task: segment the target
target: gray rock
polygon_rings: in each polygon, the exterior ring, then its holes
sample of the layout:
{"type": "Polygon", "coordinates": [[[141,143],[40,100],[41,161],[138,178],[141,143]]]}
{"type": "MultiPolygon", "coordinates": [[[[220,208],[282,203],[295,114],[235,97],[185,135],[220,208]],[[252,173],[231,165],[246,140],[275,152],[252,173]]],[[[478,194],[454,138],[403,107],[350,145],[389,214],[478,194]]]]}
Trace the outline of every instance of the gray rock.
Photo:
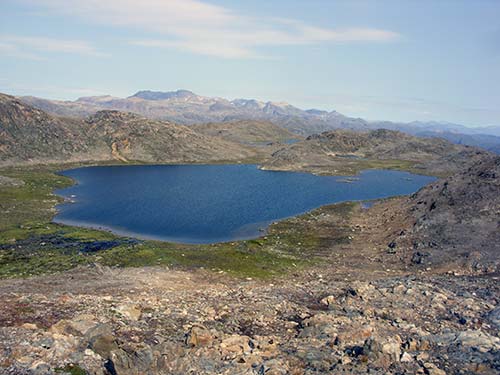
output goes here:
{"type": "Polygon", "coordinates": [[[487,319],[498,329],[500,329],[500,305],[499,305],[492,310],[491,310],[487,316],[487,319]]]}
{"type": "Polygon", "coordinates": [[[105,365],[106,369],[113,375],[143,375],[156,373],[154,367],[154,358],[152,349],[147,345],[143,345],[130,353],[122,349],[116,349],[111,352],[108,360],[105,365]]]}

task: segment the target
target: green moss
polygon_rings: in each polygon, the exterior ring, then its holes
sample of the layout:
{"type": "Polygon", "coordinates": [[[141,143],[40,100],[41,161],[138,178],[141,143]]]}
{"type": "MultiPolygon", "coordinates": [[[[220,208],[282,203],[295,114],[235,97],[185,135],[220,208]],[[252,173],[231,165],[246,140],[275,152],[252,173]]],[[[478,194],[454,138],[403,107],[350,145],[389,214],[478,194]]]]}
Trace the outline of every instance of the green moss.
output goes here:
{"type": "MultiPolygon", "coordinates": [[[[351,176],[359,174],[362,170],[375,169],[384,169],[406,171],[417,174],[422,174],[424,171],[416,167],[418,163],[413,161],[392,159],[357,159],[335,158],[337,159],[332,159],[331,164],[327,166],[310,166],[304,167],[304,170],[323,175],[328,175],[351,176]]],[[[429,171],[425,171],[427,175],[429,171]]]]}
{"type": "Polygon", "coordinates": [[[63,367],[57,368],[55,370],[56,373],[67,373],[73,375],[86,375],[87,373],[84,369],[79,366],[75,364],[69,364],[63,367]]]}
{"type": "Polygon", "coordinates": [[[130,267],[137,267],[153,265],[164,265],[174,267],[191,268],[203,268],[215,271],[222,271],[238,277],[256,277],[263,278],[281,274],[289,269],[304,265],[309,261],[289,255],[280,254],[269,249],[256,249],[250,244],[244,241],[228,244],[223,244],[191,246],[158,242],[147,242],[133,247],[123,246],[99,253],[101,263],[109,266],[130,267]]]}

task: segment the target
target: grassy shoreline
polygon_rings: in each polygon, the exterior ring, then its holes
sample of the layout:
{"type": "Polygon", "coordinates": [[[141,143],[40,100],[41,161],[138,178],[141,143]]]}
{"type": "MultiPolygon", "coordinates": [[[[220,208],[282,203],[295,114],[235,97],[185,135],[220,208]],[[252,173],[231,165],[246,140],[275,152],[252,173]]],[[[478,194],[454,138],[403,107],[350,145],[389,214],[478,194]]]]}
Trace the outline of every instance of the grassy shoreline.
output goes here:
{"type": "MultiPolygon", "coordinates": [[[[56,205],[63,202],[63,198],[55,195],[54,190],[70,186],[74,180],[57,173],[61,170],[95,165],[121,165],[109,163],[72,163],[71,164],[43,165],[0,168],[0,175],[24,182],[18,186],[0,186],[0,209],[4,214],[0,220],[0,278],[27,277],[39,274],[63,271],[82,265],[94,263],[116,267],[134,267],[158,265],[185,268],[203,268],[240,277],[268,278],[281,275],[291,270],[310,265],[317,261],[316,253],[322,248],[320,236],[304,224],[305,220],[324,211],[336,212],[340,215],[347,215],[355,203],[346,203],[324,207],[293,218],[285,219],[271,225],[267,234],[257,239],[205,245],[190,245],[147,240],[134,240],[105,231],[53,223],[52,219],[56,213],[56,205]]],[[[345,235],[338,233],[340,242],[345,235]]]]}

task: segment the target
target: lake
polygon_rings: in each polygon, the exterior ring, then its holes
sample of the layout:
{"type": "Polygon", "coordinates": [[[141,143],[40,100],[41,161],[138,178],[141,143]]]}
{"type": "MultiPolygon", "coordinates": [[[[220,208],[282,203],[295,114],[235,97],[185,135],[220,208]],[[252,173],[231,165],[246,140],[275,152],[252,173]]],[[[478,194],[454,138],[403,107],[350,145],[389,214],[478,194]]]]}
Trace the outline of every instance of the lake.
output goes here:
{"type": "Polygon", "coordinates": [[[149,165],[145,166],[109,166],[87,167],[63,171],[62,175],[73,178],[77,184],[55,192],[73,201],[59,205],[54,222],[87,227],[107,229],[119,234],[140,238],[185,243],[211,243],[247,239],[259,237],[271,222],[306,212],[323,205],[352,200],[360,201],[413,193],[423,186],[433,181],[434,177],[410,174],[406,172],[383,170],[368,170],[353,178],[330,176],[318,176],[304,173],[265,171],[259,170],[256,165],[149,165]]]}

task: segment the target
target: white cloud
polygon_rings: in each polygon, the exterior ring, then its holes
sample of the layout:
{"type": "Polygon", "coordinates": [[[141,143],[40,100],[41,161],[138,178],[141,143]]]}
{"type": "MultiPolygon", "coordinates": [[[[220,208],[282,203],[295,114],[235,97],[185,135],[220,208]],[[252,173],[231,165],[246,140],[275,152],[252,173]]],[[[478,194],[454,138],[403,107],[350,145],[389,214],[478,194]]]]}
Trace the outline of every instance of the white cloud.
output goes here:
{"type": "Polygon", "coordinates": [[[36,60],[46,60],[46,57],[39,53],[64,53],[85,55],[97,57],[103,57],[107,55],[96,50],[92,45],[85,41],[79,40],[69,40],[49,38],[25,36],[7,35],[0,35],[0,52],[2,55],[29,59],[36,60]]]}
{"type": "Polygon", "coordinates": [[[226,58],[257,58],[258,56],[254,52],[242,47],[231,45],[215,44],[205,41],[190,40],[188,41],[176,41],[154,40],[139,40],[135,41],[131,41],[130,44],[144,47],[163,48],[174,48],[195,53],[198,54],[226,58]]]}
{"type": "Polygon", "coordinates": [[[158,48],[174,48],[199,54],[230,58],[263,57],[259,47],[290,45],[300,45],[326,43],[364,42],[388,42],[396,39],[400,36],[394,32],[380,29],[362,28],[353,28],[341,30],[317,27],[293,20],[272,18],[255,19],[238,14],[230,9],[197,0],[36,0],[24,0],[38,6],[43,5],[56,12],[107,25],[132,28],[142,32],[152,33],[152,37],[130,41],[131,44],[158,48]]]}
{"type": "Polygon", "coordinates": [[[4,42],[0,40],[0,55],[2,56],[6,56],[19,58],[38,61],[43,60],[44,60],[44,58],[35,54],[28,52],[24,51],[13,44],[4,42]]]}

